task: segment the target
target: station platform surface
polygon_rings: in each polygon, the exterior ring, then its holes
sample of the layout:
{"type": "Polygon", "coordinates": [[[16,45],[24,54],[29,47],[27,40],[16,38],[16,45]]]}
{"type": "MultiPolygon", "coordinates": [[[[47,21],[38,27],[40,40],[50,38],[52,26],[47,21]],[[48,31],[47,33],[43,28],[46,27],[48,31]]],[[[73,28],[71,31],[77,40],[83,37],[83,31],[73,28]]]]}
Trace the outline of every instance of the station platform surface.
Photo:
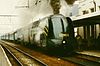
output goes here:
{"type": "Polygon", "coordinates": [[[86,51],[77,52],[77,53],[89,55],[93,56],[100,57],[100,51],[90,50],[86,51]]]}
{"type": "Polygon", "coordinates": [[[0,66],[12,66],[10,62],[9,61],[8,57],[6,56],[5,52],[0,44],[0,66]]]}

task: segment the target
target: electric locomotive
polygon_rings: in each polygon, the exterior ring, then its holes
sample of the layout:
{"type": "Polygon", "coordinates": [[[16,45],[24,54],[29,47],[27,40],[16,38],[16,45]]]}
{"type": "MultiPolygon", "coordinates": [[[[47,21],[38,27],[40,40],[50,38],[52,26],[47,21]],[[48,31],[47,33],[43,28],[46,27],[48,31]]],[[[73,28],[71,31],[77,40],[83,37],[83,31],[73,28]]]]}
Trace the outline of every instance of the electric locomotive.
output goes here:
{"type": "Polygon", "coordinates": [[[66,17],[60,14],[54,14],[56,15],[52,15],[48,17],[41,19],[30,24],[24,27],[19,29],[19,30],[16,31],[16,33],[13,33],[15,38],[16,38],[16,41],[19,42],[20,42],[25,45],[30,45],[37,46],[37,47],[51,50],[59,52],[67,52],[65,53],[73,51],[74,41],[74,29],[73,24],[70,18],[68,17],[66,17]]]}

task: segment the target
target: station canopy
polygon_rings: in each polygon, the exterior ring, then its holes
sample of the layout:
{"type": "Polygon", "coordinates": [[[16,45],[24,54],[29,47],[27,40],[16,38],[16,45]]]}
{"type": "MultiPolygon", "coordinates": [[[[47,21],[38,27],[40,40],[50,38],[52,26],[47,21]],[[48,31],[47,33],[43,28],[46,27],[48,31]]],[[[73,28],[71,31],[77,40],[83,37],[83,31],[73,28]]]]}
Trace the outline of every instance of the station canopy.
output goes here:
{"type": "Polygon", "coordinates": [[[87,25],[100,24],[100,11],[96,12],[95,12],[88,14],[87,14],[80,16],[74,17],[76,16],[71,17],[72,20],[74,24],[74,27],[84,26],[87,25]]]}

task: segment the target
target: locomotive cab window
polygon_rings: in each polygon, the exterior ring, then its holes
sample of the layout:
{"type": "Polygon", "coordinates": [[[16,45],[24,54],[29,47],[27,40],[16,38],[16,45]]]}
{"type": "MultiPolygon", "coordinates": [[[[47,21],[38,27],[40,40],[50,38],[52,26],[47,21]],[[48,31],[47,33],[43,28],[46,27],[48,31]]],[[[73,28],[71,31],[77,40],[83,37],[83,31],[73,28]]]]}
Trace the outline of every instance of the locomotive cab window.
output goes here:
{"type": "Polygon", "coordinates": [[[49,31],[50,34],[48,35],[52,35],[49,37],[55,38],[59,38],[59,34],[64,33],[66,32],[67,24],[66,20],[63,19],[59,17],[53,17],[55,18],[51,18],[49,24],[49,29],[50,33],[49,31]]]}

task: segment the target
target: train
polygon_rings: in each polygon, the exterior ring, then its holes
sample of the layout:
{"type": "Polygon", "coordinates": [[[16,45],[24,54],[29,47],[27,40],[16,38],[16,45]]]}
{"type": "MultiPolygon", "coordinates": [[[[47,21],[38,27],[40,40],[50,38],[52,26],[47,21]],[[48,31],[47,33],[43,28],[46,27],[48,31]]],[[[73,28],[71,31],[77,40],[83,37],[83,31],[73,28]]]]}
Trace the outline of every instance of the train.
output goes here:
{"type": "Polygon", "coordinates": [[[48,49],[53,51],[60,52],[60,53],[63,52],[67,53],[73,51],[74,49],[75,40],[74,35],[74,29],[72,19],[71,21],[70,17],[66,17],[60,14],[54,14],[56,15],[51,15],[42,19],[39,20],[31,23],[19,29],[12,33],[9,33],[0,37],[2,38],[0,39],[4,40],[8,40],[17,42],[21,44],[33,47],[37,47],[42,48],[48,50],[48,49]]]}

